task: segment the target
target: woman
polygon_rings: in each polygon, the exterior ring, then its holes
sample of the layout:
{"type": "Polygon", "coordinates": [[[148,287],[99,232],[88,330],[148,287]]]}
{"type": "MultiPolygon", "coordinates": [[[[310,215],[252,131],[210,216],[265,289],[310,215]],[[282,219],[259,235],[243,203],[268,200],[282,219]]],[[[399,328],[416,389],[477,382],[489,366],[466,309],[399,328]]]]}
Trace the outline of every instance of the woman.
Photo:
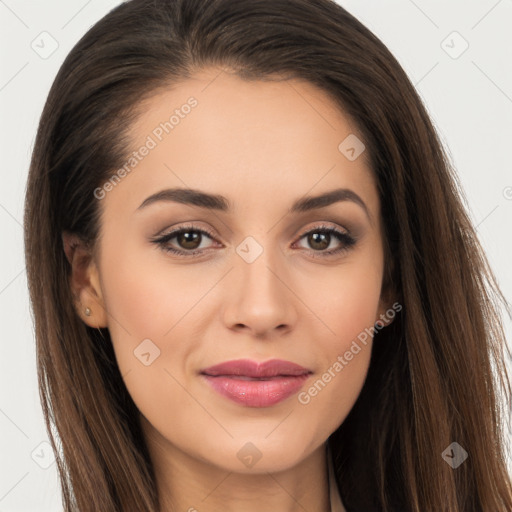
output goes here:
{"type": "Polygon", "coordinates": [[[263,510],[354,511],[512,511],[512,488],[504,459],[506,450],[499,392],[510,399],[510,384],[503,362],[505,343],[498,305],[502,297],[464,208],[454,174],[424,107],[401,67],[381,42],[346,11],[330,0],[132,0],[117,7],[90,29],[69,54],[53,84],[40,123],[28,181],[25,224],[27,271],[35,322],[41,396],[48,429],[57,458],[66,510],[93,511],[263,510]],[[59,450],[51,428],[56,428],[63,450],[59,450]]]}

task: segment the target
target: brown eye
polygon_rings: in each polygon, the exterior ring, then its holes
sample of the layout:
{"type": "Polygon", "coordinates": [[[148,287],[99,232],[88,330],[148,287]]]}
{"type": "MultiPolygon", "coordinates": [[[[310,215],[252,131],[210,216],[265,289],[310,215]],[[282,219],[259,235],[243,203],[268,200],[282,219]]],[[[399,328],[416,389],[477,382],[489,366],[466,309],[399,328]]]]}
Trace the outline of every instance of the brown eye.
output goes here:
{"type": "Polygon", "coordinates": [[[183,231],[178,234],[175,237],[180,248],[191,250],[194,250],[198,248],[201,242],[202,234],[196,231],[190,231],[183,231]]]}
{"type": "Polygon", "coordinates": [[[301,239],[306,239],[307,247],[301,246],[307,249],[311,249],[314,254],[314,257],[325,257],[343,252],[348,250],[356,243],[356,239],[349,235],[348,233],[342,232],[334,228],[326,226],[321,226],[304,234],[301,239]],[[333,239],[338,241],[338,246],[327,250],[333,241],[333,239]]]}
{"type": "MultiPolygon", "coordinates": [[[[185,226],[166,234],[152,240],[156,244],[160,246],[164,251],[181,256],[194,256],[203,253],[212,246],[201,247],[203,241],[207,239],[215,240],[212,234],[205,230],[191,226],[185,226]]],[[[328,257],[349,250],[357,241],[347,233],[343,232],[331,227],[325,226],[321,226],[304,234],[299,240],[306,239],[307,247],[302,246],[303,248],[308,249],[313,253],[313,257],[328,257]],[[338,245],[328,250],[334,240],[338,240],[338,245]]]]}
{"type": "Polygon", "coordinates": [[[330,245],[331,235],[327,233],[316,232],[308,235],[308,242],[312,248],[319,250],[324,250],[330,245]]]}
{"type": "Polygon", "coordinates": [[[191,226],[189,227],[186,226],[175,230],[160,237],[153,239],[153,243],[158,244],[164,251],[183,256],[191,256],[202,252],[210,247],[201,247],[203,241],[207,239],[214,240],[213,235],[202,229],[191,226]]]}

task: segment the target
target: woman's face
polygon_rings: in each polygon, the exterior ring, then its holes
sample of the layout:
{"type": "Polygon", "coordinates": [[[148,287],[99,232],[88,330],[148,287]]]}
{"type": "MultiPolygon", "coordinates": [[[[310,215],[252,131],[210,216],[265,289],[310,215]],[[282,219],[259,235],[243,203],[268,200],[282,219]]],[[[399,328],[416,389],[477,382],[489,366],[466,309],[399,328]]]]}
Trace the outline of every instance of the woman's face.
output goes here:
{"type": "Polygon", "coordinates": [[[187,456],[233,472],[278,471],[295,465],[317,449],[344,420],[358,397],[369,365],[372,337],[362,336],[390,306],[380,301],[384,261],[379,202],[376,186],[355,128],[322,90],[302,81],[247,82],[212,67],[148,101],[132,132],[134,153],[112,183],[95,191],[102,210],[100,246],[90,276],[98,297],[82,298],[94,313],[84,319],[92,325],[108,326],[124,383],[141,413],[145,434],[162,454],[187,456]],[[302,367],[295,373],[286,365],[269,366],[271,374],[258,373],[257,363],[278,359],[302,367]],[[208,367],[243,359],[256,365],[237,365],[214,372],[208,367]]]}

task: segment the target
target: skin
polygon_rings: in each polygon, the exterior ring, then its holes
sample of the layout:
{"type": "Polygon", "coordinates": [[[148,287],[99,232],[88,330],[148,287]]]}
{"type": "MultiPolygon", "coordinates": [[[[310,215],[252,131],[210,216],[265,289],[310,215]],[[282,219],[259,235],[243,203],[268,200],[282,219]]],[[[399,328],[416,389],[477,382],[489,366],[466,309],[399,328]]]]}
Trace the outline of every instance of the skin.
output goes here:
{"type": "Polygon", "coordinates": [[[313,371],[301,390],[307,390],[348,349],[361,331],[374,325],[391,305],[382,290],[384,261],[380,207],[376,184],[364,154],[350,162],[337,147],[350,134],[357,134],[356,126],[323,91],[305,81],[246,82],[220,68],[207,68],[170,90],[158,93],[145,104],[143,116],[132,126],[133,151],[140,147],[151,133],[192,95],[199,104],[117,185],[101,199],[101,233],[97,249],[85,266],[78,263],[87,250],[79,245],[74,252],[66,245],[67,254],[74,267],[73,286],[79,299],[78,313],[89,326],[109,328],[119,368],[129,391],[141,413],[142,425],[156,470],[164,510],[233,511],[294,511],[327,512],[329,508],[325,446],[328,436],[338,428],[352,408],[364,383],[371,355],[371,341],[307,404],[299,403],[297,393],[272,407],[256,408],[239,405],[216,393],[197,372],[222,361],[245,358],[261,361],[277,358],[297,363],[313,371]],[[159,201],[139,209],[144,200],[161,189],[187,187],[225,196],[232,204],[232,212],[214,211],[169,201],[159,201]],[[355,202],[347,200],[304,213],[286,214],[293,202],[306,195],[316,195],[339,188],[352,189],[365,203],[368,213],[355,202]],[[204,236],[192,247],[176,237],[166,245],[189,252],[199,247],[204,252],[198,257],[173,255],[150,240],[192,221],[195,229],[210,229],[215,237],[204,236]],[[327,237],[328,248],[319,248],[306,235],[323,224],[351,234],[357,242],[345,251],[328,257],[321,254],[345,244],[334,236],[327,237]],[[144,339],[151,339],[161,354],[147,367],[133,353],[144,339]],[[264,251],[250,264],[235,250],[250,235],[264,251]],[[236,455],[249,442],[259,449],[262,458],[249,469],[236,455]]]}

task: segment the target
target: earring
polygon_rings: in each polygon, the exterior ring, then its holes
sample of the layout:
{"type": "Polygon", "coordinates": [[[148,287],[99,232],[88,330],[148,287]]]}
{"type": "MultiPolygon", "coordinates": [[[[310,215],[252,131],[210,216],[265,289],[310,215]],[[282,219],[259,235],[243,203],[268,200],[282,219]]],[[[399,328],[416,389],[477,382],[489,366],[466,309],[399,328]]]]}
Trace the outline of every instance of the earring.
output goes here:
{"type": "Polygon", "coordinates": [[[87,307],[85,310],[85,314],[86,316],[90,316],[91,314],[91,309],[87,307]]]}

